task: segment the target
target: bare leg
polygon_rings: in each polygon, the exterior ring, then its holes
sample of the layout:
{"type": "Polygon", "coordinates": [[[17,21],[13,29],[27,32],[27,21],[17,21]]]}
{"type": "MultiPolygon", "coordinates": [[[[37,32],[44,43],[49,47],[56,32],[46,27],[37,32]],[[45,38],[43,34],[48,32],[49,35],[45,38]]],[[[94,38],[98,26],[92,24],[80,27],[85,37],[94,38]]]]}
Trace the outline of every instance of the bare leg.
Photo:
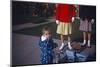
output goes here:
{"type": "Polygon", "coordinates": [[[72,49],[70,41],[71,39],[69,35],[68,36],[68,48],[71,49],[72,49]]]}
{"type": "Polygon", "coordinates": [[[59,49],[61,50],[64,46],[64,35],[60,35],[61,39],[61,45],[59,49]]]}
{"type": "Polygon", "coordinates": [[[88,33],[88,47],[90,47],[90,45],[91,33],[88,33]]]}
{"type": "Polygon", "coordinates": [[[64,43],[64,35],[59,36],[61,37],[61,43],[64,43]]]}
{"type": "Polygon", "coordinates": [[[83,32],[83,38],[84,40],[82,45],[85,45],[86,43],[86,32],[83,32]]]}
{"type": "Polygon", "coordinates": [[[68,37],[68,41],[69,43],[71,39],[69,35],[68,37]]]}
{"type": "Polygon", "coordinates": [[[86,39],[86,32],[83,32],[83,35],[85,41],[86,39]]]}
{"type": "Polygon", "coordinates": [[[92,39],[91,38],[91,33],[88,33],[88,40],[92,39]]]}

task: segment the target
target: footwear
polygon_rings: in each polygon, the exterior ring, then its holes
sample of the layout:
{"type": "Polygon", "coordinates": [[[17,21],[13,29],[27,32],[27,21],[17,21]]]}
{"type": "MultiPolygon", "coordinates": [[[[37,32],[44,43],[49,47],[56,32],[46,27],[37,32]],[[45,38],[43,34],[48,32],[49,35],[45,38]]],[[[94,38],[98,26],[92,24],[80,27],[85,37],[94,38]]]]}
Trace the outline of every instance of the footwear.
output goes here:
{"type": "Polygon", "coordinates": [[[88,48],[91,48],[91,46],[88,46],[88,48]]]}
{"type": "Polygon", "coordinates": [[[84,43],[83,41],[82,46],[85,46],[86,44],[86,40],[84,40],[84,43]]]}
{"type": "Polygon", "coordinates": [[[62,50],[64,46],[64,43],[62,43],[59,49],[60,50],[62,50]]]}
{"type": "Polygon", "coordinates": [[[90,40],[88,40],[88,47],[90,48],[91,47],[90,44],[90,40]]]}
{"type": "Polygon", "coordinates": [[[68,47],[71,51],[72,48],[70,42],[68,42],[68,47]]]}
{"type": "Polygon", "coordinates": [[[86,47],[86,44],[82,44],[81,47],[86,47]]]}

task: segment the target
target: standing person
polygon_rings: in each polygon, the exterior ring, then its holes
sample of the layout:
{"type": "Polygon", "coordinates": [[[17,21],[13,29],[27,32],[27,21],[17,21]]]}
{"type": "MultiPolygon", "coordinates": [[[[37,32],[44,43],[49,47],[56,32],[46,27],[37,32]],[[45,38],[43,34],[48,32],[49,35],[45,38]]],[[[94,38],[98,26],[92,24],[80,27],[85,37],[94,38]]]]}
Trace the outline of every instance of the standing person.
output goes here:
{"type": "Polygon", "coordinates": [[[55,44],[53,41],[51,36],[51,32],[49,28],[48,27],[44,27],[42,31],[43,34],[42,35],[40,39],[39,44],[41,51],[41,64],[52,64],[53,62],[53,58],[54,52],[53,51],[55,44]]]}
{"type": "Polygon", "coordinates": [[[83,42],[82,46],[85,46],[86,44],[86,40],[87,42],[87,46],[90,47],[91,39],[92,25],[94,23],[96,16],[96,7],[94,6],[86,6],[82,5],[84,6],[79,6],[79,13],[80,21],[80,25],[79,30],[83,32],[83,42]],[[86,39],[87,37],[88,35],[88,40],[86,39]]]}
{"type": "Polygon", "coordinates": [[[58,24],[57,29],[57,34],[60,34],[61,41],[61,45],[59,49],[62,50],[65,44],[64,41],[66,35],[68,38],[68,48],[71,49],[72,49],[70,41],[71,40],[70,36],[72,33],[72,23],[74,20],[74,16],[75,18],[76,12],[75,13],[76,9],[74,5],[62,4],[57,4],[56,7],[56,23],[58,24]]]}

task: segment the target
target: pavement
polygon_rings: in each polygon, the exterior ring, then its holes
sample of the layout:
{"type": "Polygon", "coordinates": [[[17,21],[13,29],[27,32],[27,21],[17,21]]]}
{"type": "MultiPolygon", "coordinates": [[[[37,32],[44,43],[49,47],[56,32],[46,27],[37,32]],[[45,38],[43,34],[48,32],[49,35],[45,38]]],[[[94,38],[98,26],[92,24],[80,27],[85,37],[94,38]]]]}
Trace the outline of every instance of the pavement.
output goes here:
{"type": "MultiPolygon", "coordinates": [[[[40,64],[40,49],[38,45],[39,37],[35,36],[26,35],[13,33],[12,36],[12,58],[13,62],[12,60],[14,66],[15,65],[19,65],[34,64],[40,64]]],[[[55,42],[60,43],[60,40],[54,39],[55,42]]]]}
{"type": "MultiPolygon", "coordinates": [[[[40,64],[40,53],[41,53],[38,43],[39,39],[40,38],[36,36],[26,35],[15,33],[13,33],[12,36],[12,64],[15,65],[35,65],[40,64]]],[[[94,52],[95,54],[95,46],[95,45],[91,47],[93,48],[87,48],[80,52],[83,54],[92,55],[93,55],[94,52]]],[[[57,48],[59,48],[60,44],[60,40],[56,39],[53,39],[56,44],[57,42],[58,46],[57,48]]],[[[64,51],[64,54],[61,54],[60,59],[65,60],[64,58],[66,55],[66,51],[64,51]]],[[[67,44],[67,41],[66,42],[67,44]]],[[[56,62],[56,59],[55,60],[56,62]]]]}

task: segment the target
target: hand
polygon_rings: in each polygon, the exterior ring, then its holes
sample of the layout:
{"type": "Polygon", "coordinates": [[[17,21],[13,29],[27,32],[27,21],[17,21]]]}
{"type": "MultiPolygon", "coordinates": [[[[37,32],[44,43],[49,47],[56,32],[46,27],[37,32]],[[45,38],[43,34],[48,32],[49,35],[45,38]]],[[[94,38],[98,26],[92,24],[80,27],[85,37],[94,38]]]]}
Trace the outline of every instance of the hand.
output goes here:
{"type": "Polygon", "coordinates": [[[91,23],[93,24],[95,20],[93,19],[91,19],[91,23]]]}
{"type": "Polygon", "coordinates": [[[48,39],[44,36],[42,36],[41,39],[41,41],[44,41],[48,39]]]}
{"type": "Polygon", "coordinates": [[[60,21],[56,20],[56,24],[59,24],[59,22],[60,21]]]}
{"type": "Polygon", "coordinates": [[[74,22],[75,18],[73,16],[72,18],[72,22],[74,22]]]}

